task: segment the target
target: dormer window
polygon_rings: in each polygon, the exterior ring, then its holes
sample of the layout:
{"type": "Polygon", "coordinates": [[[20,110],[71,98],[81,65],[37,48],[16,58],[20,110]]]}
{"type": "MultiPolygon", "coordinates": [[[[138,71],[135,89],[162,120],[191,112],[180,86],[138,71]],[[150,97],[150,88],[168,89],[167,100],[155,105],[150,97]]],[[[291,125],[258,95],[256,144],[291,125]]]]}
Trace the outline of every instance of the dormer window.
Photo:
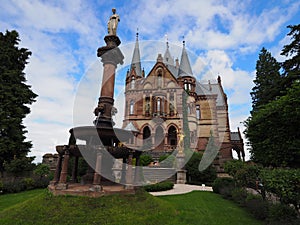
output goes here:
{"type": "Polygon", "coordinates": [[[187,80],[185,78],[184,83],[184,88],[187,92],[189,89],[189,85],[187,80]]]}

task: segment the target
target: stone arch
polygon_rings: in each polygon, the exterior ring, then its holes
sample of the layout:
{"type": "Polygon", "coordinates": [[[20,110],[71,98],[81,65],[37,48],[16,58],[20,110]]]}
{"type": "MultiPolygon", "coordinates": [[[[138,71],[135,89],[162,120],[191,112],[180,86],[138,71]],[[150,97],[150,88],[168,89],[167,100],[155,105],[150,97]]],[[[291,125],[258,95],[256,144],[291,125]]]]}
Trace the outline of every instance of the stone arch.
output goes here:
{"type": "Polygon", "coordinates": [[[168,136],[167,134],[168,140],[168,145],[172,146],[170,147],[172,148],[176,148],[177,144],[177,134],[178,128],[177,130],[176,126],[172,125],[170,127],[169,125],[168,132],[168,136]]]}
{"type": "Polygon", "coordinates": [[[143,140],[143,146],[148,147],[150,148],[152,144],[151,135],[151,130],[147,124],[142,130],[143,140]]]}

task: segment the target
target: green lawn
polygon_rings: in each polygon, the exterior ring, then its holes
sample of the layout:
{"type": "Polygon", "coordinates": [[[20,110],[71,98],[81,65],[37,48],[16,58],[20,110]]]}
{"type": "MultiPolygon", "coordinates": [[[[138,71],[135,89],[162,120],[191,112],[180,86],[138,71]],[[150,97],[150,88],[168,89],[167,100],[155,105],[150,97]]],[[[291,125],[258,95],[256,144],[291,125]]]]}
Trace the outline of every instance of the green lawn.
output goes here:
{"type": "Polygon", "coordinates": [[[35,189],[37,190],[32,190],[20,193],[16,193],[3,195],[0,195],[0,212],[3,210],[18,204],[32,198],[45,192],[43,189],[35,189]]]}
{"type": "Polygon", "coordinates": [[[37,224],[41,225],[46,224],[52,225],[63,224],[100,224],[135,225],[133,224],[146,225],[162,225],[208,224],[229,225],[241,224],[246,225],[261,224],[240,208],[231,202],[223,199],[219,196],[213,193],[203,192],[194,192],[183,195],[156,197],[142,191],[135,195],[128,195],[122,196],[118,195],[96,198],[61,196],[55,197],[45,190],[35,190],[16,194],[4,195],[0,195],[0,225],[11,224],[18,224],[22,225],[31,224],[37,224]]]}

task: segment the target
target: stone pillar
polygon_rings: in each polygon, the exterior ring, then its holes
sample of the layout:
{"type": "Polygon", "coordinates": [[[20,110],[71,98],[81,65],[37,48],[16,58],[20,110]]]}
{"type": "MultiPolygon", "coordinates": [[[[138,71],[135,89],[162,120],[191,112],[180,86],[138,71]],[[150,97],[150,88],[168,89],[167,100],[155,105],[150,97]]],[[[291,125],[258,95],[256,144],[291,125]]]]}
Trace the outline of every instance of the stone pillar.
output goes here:
{"type": "Polygon", "coordinates": [[[122,168],[121,175],[120,183],[123,184],[127,183],[126,182],[126,158],[123,158],[122,168]]]}
{"type": "Polygon", "coordinates": [[[63,155],[59,154],[58,161],[56,166],[54,178],[51,182],[51,184],[57,184],[59,182],[61,170],[62,164],[62,156],[63,155]]]}
{"type": "Polygon", "coordinates": [[[134,184],[138,186],[142,185],[142,168],[140,166],[140,156],[139,154],[136,158],[135,173],[134,180],[134,184]]]}
{"type": "Polygon", "coordinates": [[[96,164],[95,173],[94,171],[93,185],[99,185],[101,181],[101,174],[100,176],[101,172],[102,156],[102,154],[101,153],[97,153],[96,164]]]}
{"type": "Polygon", "coordinates": [[[100,185],[101,183],[101,171],[102,157],[102,153],[98,152],[97,155],[96,162],[96,166],[94,174],[93,183],[93,191],[97,191],[96,192],[102,191],[102,186],[100,185]]]}
{"type": "Polygon", "coordinates": [[[184,168],[185,156],[183,152],[184,151],[179,151],[176,156],[177,166],[177,179],[176,183],[179,184],[185,184],[186,182],[186,170],[184,170],[184,168]]]}
{"type": "Polygon", "coordinates": [[[69,156],[70,158],[69,153],[69,152],[70,151],[66,150],[64,155],[64,159],[62,165],[62,170],[61,170],[59,182],[56,188],[57,189],[67,189],[68,185],[67,184],[67,174],[68,170],[69,156]]]}
{"type": "Polygon", "coordinates": [[[128,165],[126,175],[126,189],[132,189],[133,187],[133,181],[132,183],[133,174],[132,163],[133,155],[131,152],[128,157],[128,165]]]}
{"type": "Polygon", "coordinates": [[[74,160],[74,163],[72,171],[72,181],[73,183],[77,183],[78,181],[77,177],[78,173],[78,164],[79,158],[77,155],[74,160]]]}
{"type": "Polygon", "coordinates": [[[107,35],[104,39],[107,45],[98,49],[97,57],[101,57],[101,61],[103,64],[103,72],[102,83],[98,105],[94,111],[96,117],[95,124],[102,127],[112,127],[113,125],[111,112],[113,107],[114,101],[114,93],[115,75],[115,71],[118,64],[123,64],[124,57],[122,53],[118,47],[121,42],[119,38],[115,35],[107,35]]]}

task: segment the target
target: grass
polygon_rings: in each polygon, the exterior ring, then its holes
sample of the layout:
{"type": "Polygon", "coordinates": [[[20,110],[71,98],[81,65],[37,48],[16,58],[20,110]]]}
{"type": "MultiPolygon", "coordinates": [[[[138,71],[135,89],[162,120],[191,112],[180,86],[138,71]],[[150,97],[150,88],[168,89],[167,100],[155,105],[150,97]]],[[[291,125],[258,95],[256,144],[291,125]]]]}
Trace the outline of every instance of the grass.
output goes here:
{"type": "Polygon", "coordinates": [[[62,196],[54,196],[45,190],[35,190],[12,195],[4,195],[0,196],[0,203],[1,207],[0,216],[0,225],[20,224],[24,225],[31,224],[37,224],[41,225],[52,224],[105,224],[132,225],[136,224],[147,225],[151,225],[170,224],[174,225],[185,224],[216,224],[229,225],[239,224],[248,225],[261,224],[232,202],[223,199],[219,196],[213,193],[203,192],[194,192],[182,195],[157,197],[154,197],[145,192],[140,192],[135,195],[116,195],[97,198],[62,196]]]}
{"type": "Polygon", "coordinates": [[[41,194],[45,192],[43,189],[34,189],[36,190],[32,190],[20,193],[16,193],[10,194],[0,195],[0,212],[3,210],[18,204],[36,196],[41,194]]]}

